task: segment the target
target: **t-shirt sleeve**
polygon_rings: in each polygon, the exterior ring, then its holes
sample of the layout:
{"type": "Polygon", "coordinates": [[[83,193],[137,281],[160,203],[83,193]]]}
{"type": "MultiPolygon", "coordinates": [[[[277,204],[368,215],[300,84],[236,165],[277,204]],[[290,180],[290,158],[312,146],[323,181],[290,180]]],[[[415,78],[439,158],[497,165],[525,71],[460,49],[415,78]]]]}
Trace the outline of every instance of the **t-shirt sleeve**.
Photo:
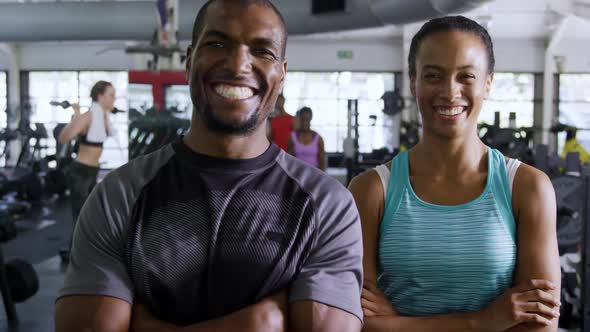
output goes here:
{"type": "Polygon", "coordinates": [[[305,261],[299,274],[291,285],[290,294],[290,302],[301,300],[309,300],[325,304],[348,312],[363,320],[362,310],[360,301],[363,277],[362,264],[362,238],[359,214],[351,194],[339,184],[339,187],[327,194],[317,207],[316,228],[316,240],[312,250],[305,261]]]}
{"type": "Polygon", "coordinates": [[[124,205],[130,200],[122,188],[121,184],[111,178],[103,181],[95,188],[88,198],[82,209],[74,231],[73,241],[68,268],[66,273],[64,287],[58,292],[58,299],[65,296],[84,295],[107,296],[118,298],[133,304],[133,285],[126,268],[124,252],[125,252],[125,238],[129,207],[124,205]]]}

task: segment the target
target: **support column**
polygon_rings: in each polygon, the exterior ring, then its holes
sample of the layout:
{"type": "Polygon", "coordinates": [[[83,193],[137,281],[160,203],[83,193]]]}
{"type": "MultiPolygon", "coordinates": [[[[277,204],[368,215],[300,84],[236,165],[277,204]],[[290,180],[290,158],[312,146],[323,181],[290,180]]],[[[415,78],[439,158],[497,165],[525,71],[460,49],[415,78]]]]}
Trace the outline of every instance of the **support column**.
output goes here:
{"type": "Polygon", "coordinates": [[[541,114],[542,134],[542,143],[549,145],[550,152],[555,152],[555,142],[551,142],[550,139],[553,135],[549,132],[553,119],[557,113],[554,100],[556,95],[554,90],[555,80],[554,72],[555,73],[554,53],[556,46],[560,40],[567,24],[569,17],[569,15],[559,17],[554,30],[548,40],[545,52],[543,82],[543,110],[541,114]]]}
{"type": "Polygon", "coordinates": [[[543,127],[542,112],[543,114],[543,86],[544,82],[543,75],[544,74],[538,73],[534,75],[534,79],[533,116],[533,126],[536,130],[533,137],[533,145],[542,144],[543,131],[541,130],[543,127]]]}
{"type": "Polygon", "coordinates": [[[9,110],[15,110],[19,107],[21,103],[20,98],[21,95],[20,90],[20,54],[18,46],[14,43],[0,43],[0,52],[5,53],[9,61],[7,89],[8,95],[7,106],[9,110]]]}
{"type": "Polygon", "coordinates": [[[403,63],[403,70],[400,77],[399,73],[395,79],[395,88],[399,89],[401,95],[404,99],[405,103],[405,108],[399,113],[393,116],[385,116],[384,126],[390,130],[386,140],[388,148],[393,149],[398,148],[400,144],[400,139],[401,121],[419,121],[419,113],[415,105],[415,100],[411,94],[408,65],[408,56],[412,38],[419,29],[419,25],[415,24],[408,24],[403,27],[402,51],[403,63]]]}
{"type": "MultiPolygon", "coordinates": [[[[172,47],[178,44],[179,16],[179,0],[165,0],[167,23],[158,30],[159,40],[159,44],[169,47],[172,47]]],[[[182,70],[180,58],[180,53],[176,52],[169,57],[160,57],[158,63],[158,70],[169,71],[182,70]]]]}
{"type": "MultiPolygon", "coordinates": [[[[8,57],[9,63],[7,91],[8,92],[7,101],[7,127],[11,129],[16,129],[20,117],[21,99],[21,91],[20,72],[21,68],[20,59],[20,51],[18,45],[14,43],[0,43],[0,52],[5,53],[8,57]]],[[[21,144],[20,140],[14,140],[10,142],[10,152],[9,159],[5,161],[5,166],[11,166],[16,165],[21,148],[21,144]]]]}
{"type": "MultiPolygon", "coordinates": [[[[384,119],[383,127],[386,146],[389,151],[393,152],[393,150],[399,147],[400,143],[400,134],[401,112],[397,114],[392,116],[384,113],[382,115],[384,119]]],[[[394,78],[394,88],[403,91],[404,81],[403,74],[395,73],[394,78]]]]}
{"type": "Polygon", "coordinates": [[[408,57],[413,36],[417,33],[420,27],[420,24],[408,24],[403,26],[403,82],[401,91],[405,101],[405,108],[402,112],[402,121],[419,121],[419,112],[416,106],[415,99],[411,93],[409,74],[409,70],[408,57]]]}

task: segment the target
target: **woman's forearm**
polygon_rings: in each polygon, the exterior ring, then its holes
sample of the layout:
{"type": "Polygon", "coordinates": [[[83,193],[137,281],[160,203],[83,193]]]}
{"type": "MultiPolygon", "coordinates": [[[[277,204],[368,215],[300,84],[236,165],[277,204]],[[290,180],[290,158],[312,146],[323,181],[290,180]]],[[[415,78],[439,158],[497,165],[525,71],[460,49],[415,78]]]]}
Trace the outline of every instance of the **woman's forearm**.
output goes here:
{"type": "Polygon", "coordinates": [[[410,331],[415,332],[454,332],[458,331],[467,332],[477,332],[484,331],[479,325],[475,314],[469,313],[463,313],[459,314],[453,314],[423,317],[386,316],[365,317],[365,323],[362,332],[406,332],[410,331]]]}

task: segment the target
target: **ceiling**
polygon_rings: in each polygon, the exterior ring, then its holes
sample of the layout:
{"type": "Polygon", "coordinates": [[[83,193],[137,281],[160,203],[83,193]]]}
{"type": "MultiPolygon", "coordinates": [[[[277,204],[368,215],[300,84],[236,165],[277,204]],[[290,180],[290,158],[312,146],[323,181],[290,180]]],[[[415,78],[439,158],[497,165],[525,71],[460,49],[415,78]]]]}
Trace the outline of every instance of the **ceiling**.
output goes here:
{"type": "MultiPolygon", "coordinates": [[[[547,10],[547,0],[495,0],[471,12],[462,14],[483,23],[488,22],[488,28],[493,39],[542,39],[549,35],[550,31],[548,25],[555,16],[552,12],[547,10]]],[[[343,39],[355,39],[378,38],[397,39],[402,37],[403,29],[399,26],[387,26],[376,28],[312,35],[298,38],[307,39],[322,39],[326,38],[343,39]]],[[[571,17],[566,24],[563,37],[567,39],[590,39],[590,21],[577,17],[571,17]]]]}
{"type": "MultiPolygon", "coordinates": [[[[493,39],[542,39],[549,35],[550,31],[548,26],[554,15],[547,9],[549,0],[495,0],[473,11],[462,14],[477,20],[481,23],[488,22],[488,27],[493,39]]],[[[331,33],[325,33],[294,37],[300,39],[398,39],[402,37],[402,27],[390,25],[384,27],[347,31],[331,33]]],[[[564,39],[590,39],[590,21],[573,16],[567,23],[563,35],[564,39]]],[[[62,2],[59,0],[0,0],[1,3],[62,2]]],[[[121,1],[147,1],[145,0],[117,0],[121,1]]],[[[61,0],[65,2],[85,0],[61,0]]],[[[577,0],[586,2],[590,4],[590,0],[577,0]]],[[[91,0],[95,2],[101,0],[91,0]]]]}

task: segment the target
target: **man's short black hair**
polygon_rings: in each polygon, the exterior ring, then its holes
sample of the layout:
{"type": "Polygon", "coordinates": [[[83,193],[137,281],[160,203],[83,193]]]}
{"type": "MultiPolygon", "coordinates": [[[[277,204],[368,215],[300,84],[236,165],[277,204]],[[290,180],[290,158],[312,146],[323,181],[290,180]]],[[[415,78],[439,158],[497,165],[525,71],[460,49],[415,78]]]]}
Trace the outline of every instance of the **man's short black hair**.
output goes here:
{"type": "MultiPolygon", "coordinates": [[[[270,0],[223,0],[226,1],[239,3],[242,6],[246,7],[251,5],[255,5],[264,6],[272,9],[279,18],[283,32],[281,43],[282,43],[281,56],[284,59],[286,52],[287,39],[288,33],[287,34],[286,24],[282,15],[276,7],[272,3],[270,0]]],[[[191,46],[195,46],[198,39],[203,29],[205,19],[208,9],[210,5],[219,0],[208,0],[201,8],[198,13],[194,22],[191,46]]]]}
{"type": "Polygon", "coordinates": [[[472,20],[463,16],[446,16],[433,19],[424,24],[412,39],[408,59],[410,77],[415,77],[417,72],[416,65],[416,59],[418,50],[423,40],[427,37],[438,32],[453,30],[463,31],[472,33],[480,37],[484,45],[485,45],[488,57],[488,74],[494,73],[495,59],[492,40],[488,32],[483,26],[472,20]]]}

